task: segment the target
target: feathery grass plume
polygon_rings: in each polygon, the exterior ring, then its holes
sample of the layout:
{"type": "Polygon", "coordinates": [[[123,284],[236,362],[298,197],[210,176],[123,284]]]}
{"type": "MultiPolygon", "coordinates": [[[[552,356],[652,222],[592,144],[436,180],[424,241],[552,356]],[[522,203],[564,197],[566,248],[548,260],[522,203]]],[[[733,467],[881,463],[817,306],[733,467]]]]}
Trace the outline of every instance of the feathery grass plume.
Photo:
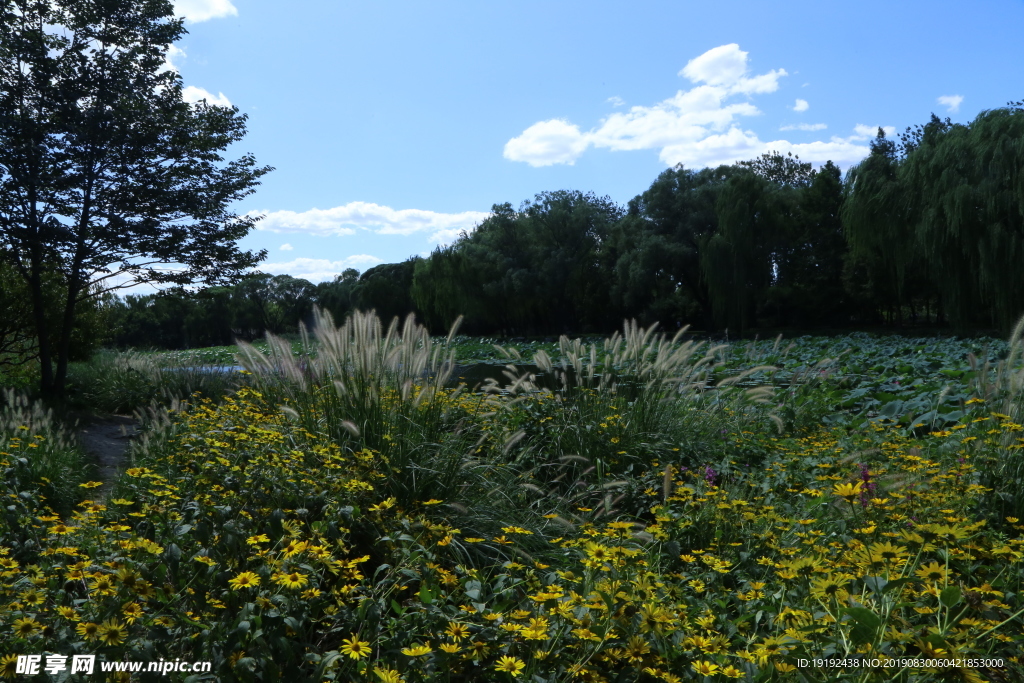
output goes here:
{"type": "MultiPolygon", "coordinates": [[[[1007,356],[990,371],[988,361],[978,375],[976,386],[992,405],[999,406],[1003,414],[1010,417],[1005,421],[1020,424],[1024,421],[1024,315],[1013,328],[1009,339],[1007,356]]],[[[997,466],[990,471],[983,483],[993,489],[994,499],[998,508],[996,514],[999,519],[1007,516],[1024,517],[1024,456],[1015,430],[1004,431],[1001,440],[1002,451],[997,466]]]]}
{"type": "Polygon", "coordinates": [[[10,474],[21,490],[38,488],[50,506],[58,511],[67,512],[82,496],[78,484],[87,480],[88,470],[84,454],[72,432],[56,420],[52,410],[38,401],[32,401],[10,389],[2,392],[2,407],[0,411],[0,450],[8,454],[13,470],[10,474]]]}
{"type": "MultiPolygon", "coordinates": [[[[374,312],[351,314],[339,328],[327,312],[316,309],[312,334],[304,330],[302,351],[296,356],[287,342],[268,334],[268,352],[262,353],[249,344],[241,344],[240,362],[254,375],[252,380],[268,405],[277,407],[311,434],[329,439],[347,449],[372,452],[388,475],[375,486],[384,497],[394,497],[403,508],[412,509],[429,500],[442,500],[464,530],[477,529],[480,535],[497,535],[495,524],[511,510],[527,507],[526,491],[517,485],[516,470],[483,457],[502,446],[491,444],[478,418],[494,413],[493,396],[464,394],[464,387],[448,387],[455,362],[450,346],[455,327],[444,344],[433,344],[429,332],[410,315],[400,326],[396,317],[386,329],[374,312]]],[[[453,540],[453,552],[465,547],[453,540]]]]}

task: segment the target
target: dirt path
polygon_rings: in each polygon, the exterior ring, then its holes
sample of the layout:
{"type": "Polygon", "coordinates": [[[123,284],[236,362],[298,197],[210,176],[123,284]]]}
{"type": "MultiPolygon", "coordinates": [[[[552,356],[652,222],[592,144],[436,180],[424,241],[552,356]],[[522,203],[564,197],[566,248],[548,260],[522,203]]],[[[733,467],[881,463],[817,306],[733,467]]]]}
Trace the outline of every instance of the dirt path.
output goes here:
{"type": "Polygon", "coordinates": [[[106,496],[119,470],[123,469],[127,459],[127,450],[131,439],[139,434],[138,424],[133,418],[126,416],[112,416],[104,418],[89,418],[82,421],[76,430],[76,434],[90,459],[97,467],[97,480],[102,481],[104,486],[95,489],[95,496],[100,497],[106,496]]]}

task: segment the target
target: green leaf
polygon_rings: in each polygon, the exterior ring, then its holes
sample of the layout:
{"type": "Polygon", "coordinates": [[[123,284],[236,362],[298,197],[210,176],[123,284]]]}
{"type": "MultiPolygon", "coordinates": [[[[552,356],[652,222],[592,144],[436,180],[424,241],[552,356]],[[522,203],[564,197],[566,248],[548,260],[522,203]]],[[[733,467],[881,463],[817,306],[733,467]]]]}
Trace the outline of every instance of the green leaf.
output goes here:
{"type": "Polygon", "coordinates": [[[962,593],[961,589],[955,586],[950,586],[941,591],[939,598],[940,603],[947,608],[951,608],[961,601],[962,593]]]}
{"type": "Polygon", "coordinates": [[[869,609],[861,607],[844,608],[843,612],[853,618],[856,622],[855,626],[851,629],[850,637],[855,645],[861,645],[867,643],[873,642],[881,625],[881,619],[869,609]]]}

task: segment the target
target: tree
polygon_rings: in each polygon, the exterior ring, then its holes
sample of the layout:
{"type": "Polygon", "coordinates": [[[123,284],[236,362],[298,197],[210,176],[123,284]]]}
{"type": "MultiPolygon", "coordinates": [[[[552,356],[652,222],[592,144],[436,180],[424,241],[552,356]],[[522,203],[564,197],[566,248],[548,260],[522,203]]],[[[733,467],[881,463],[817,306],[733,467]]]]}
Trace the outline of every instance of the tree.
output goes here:
{"type": "Polygon", "coordinates": [[[706,278],[701,266],[704,247],[718,229],[717,198],[729,177],[739,172],[736,166],[724,166],[696,171],[678,166],[661,173],[649,189],[629,202],[626,217],[613,228],[608,251],[614,253],[615,275],[612,296],[623,317],[639,317],[648,324],[659,320],[670,328],[681,322],[694,322],[708,330],[714,327],[711,301],[706,278]]]}
{"type": "Polygon", "coordinates": [[[258,167],[250,154],[226,163],[220,152],[244,136],[246,117],[235,108],[185,103],[179,74],[164,67],[166,51],[186,32],[168,0],[0,0],[0,257],[12,264],[27,284],[31,298],[44,395],[63,395],[72,330],[79,305],[106,292],[143,283],[229,283],[266,255],[238,250],[237,241],[251,231],[256,219],[231,213],[231,203],[251,193],[269,167],[258,167]],[[48,272],[55,274],[62,290],[60,324],[51,332],[47,327],[43,280],[48,272]]]}

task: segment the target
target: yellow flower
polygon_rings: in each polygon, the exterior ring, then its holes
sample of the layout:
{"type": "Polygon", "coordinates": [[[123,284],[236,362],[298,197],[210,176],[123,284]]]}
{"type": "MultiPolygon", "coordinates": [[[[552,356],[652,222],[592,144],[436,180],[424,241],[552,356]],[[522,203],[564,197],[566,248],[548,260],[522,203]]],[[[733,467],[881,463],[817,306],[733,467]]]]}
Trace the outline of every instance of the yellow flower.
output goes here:
{"type": "Polygon", "coordinates": [[[732,678],[738,679],[744,677],[744,672],[730,665],[724,668],[721,673],[727,677],[732,678]]]}
{"type": "Polygon", "coordinates": [[[459,649],[459,645],[452,643],[444,643],[439,646],[441,650],[447,653],[452,654],[456,653],[459,649]]]}
{"type": "Polygon", "coordinates": [[[131,602],[124,605],[122,609],[122,612],[126,620],[129,624],[133,623],[144,615],[142,607],[137,603],[131,602]]]}
{"type": "Polygon", "coordinates": [[[87,640],[90,641],[98,637],[99,625],[91,622],[85,622],[77,624],[76,628],[76,632],[87,640]]]}
{"type": "Polygon", "coordinates": [[[834,485],[832,493],[837,496],[849,500],[859,496],[863,488],[863,482],[858,481],[856,484],[851,484],[847,483],[834,485]]]}
{"type": "Polygon", "coordinates": [[[31,617],[16,619],[13,624],[13,629],[15,634],[20,637],[29,637],[33,635],[42,628],[42,624],[41,624],[31,617]]]}
{"type": "Polygon", "coordinates": [[[453,640],[457,641],[467,637],[470,633],[467,626],[454,622],[450,622],[446,632],[453,640]]]}
{"type": "Polygon", "coordinates": [[[915,572],[921,579],[932,582],[944,582],[946,578],[946,568],[934,561],[929,564],[920,566],[915,572]]]}
{"type": "Polygon", "coordinates": [[[711,662],[704,660],[692,662],[691,667],[698,675],[705,676],[713,676],[717,674],[720,668],[719,666],[711,662]]]}
{"type": "Polygon", "coordinates": [[[429,654],[433,651],[427,642],[427,644],[419,644],[408,648],[404,648],[401,650],[402,654],[413,657],[422,656],[429,654]]]}
{"type": "Polygon", "coordinates": [[[368,641],[361,641],[357,634],[353,634],[351,639],[343,639],[340,651],[356,661],[370,654],[372,650],[368,641]]]}
{"type": "Polygon", "coordinates": [[[252,571],[245,571],[240,573],[230,580],[229,583],[234,591],[244,588],[260,586],[260,577],[252,571]]]}
{"type": "Polygon", "coordinates": [[[293,571],[289,573],[277,573],[273,580],[280,585],[287,588],[296,589],[301,588],[308,583],[308,577],[298,572],[293,571]]]}
{"type": "Polygon", "coordinates": [[[127,635],[127,627],[116,620],[112,618],[105,621],[99,628],[98,638],[105,644],[109,646],[113,646],[121,644],[127,635]]]}
{"type": "Polygon", "coordinates": [[[525,667],[525,663],[521,660],[514,657],[504,656],[499,659],[499,663],[495,666],[495,670],[501,672],[506,672],[515,677],[519,675],[525,667]]]}
{"type": "Polygon", "coordinates": [[[72,607],[62,606],[57,608],[58,613],[64,618],[73,621],[79,621],[80,617],[76,611],[72,607]]]}
{"type": "Polygon", "coordinates": [[[373,673],[380,679],[380,683],[400,683],[405,680],[397,670],[389,668],[381,669],[374,666],[373,673]]]}
{"type": "Polygon", "coordinates": [[[0,657],[0,677],[7,678],[12,678],[16,675],[18,655],[13,654],[0,657]]]}

